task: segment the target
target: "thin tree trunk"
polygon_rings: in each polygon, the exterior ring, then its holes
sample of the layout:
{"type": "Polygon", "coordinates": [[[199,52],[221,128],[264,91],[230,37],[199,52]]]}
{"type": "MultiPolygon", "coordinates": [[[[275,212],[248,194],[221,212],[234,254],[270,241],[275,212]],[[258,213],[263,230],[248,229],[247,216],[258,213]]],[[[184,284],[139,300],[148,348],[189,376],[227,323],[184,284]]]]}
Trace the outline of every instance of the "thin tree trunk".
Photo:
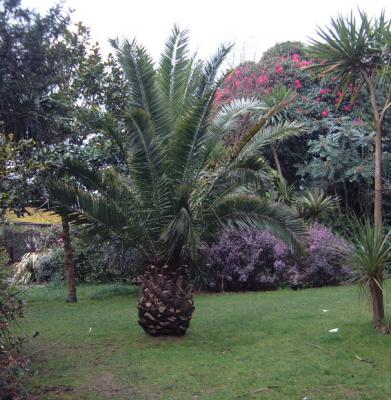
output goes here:
{"type": "Polygon", "coordinates": [[[374,222],[376,226],[380,226],[382,223],[382,135],[381,122],[377,120],[376,125],[375,153],[375,188],[374,211],[374,222]]]}
{"type": "Polygon", "coordinates": [[[62,219],[62,221],[63,235],[62,233],[64,244],[64,254],[65,260],[66,272],[68,291],[68,302],[77,303],[76,286],[75,273],[74,269],[73,256],[73,250],[71,244],[69,223],[68,219],[65,215],[62,219]]]}
{"type": "Polygon", "coordinates": [[[274,160],[278,173],[281,178],[283,177],[281,166],[276,149],[274,145],[271,145],[272,151],[273,156],[274,160]]]}
{"type": "Polygon", "coordinates": [[[375,329],[381,329],[385,316],[383,296],[383,272],[381,271],[375,279],[370,281],[370,289],[372,301],[373,317],[373,324],[375,329]]]}
{"type": "MultiPolygon", "coordinates": [[[[380,113],[377,102],[375,82],[364,71],[363,75],[368,85],[376,132],[375,143],[375,185],[374,208],[374,225],[380,227],[382,224],[382,123],[387,106],[387,103],[380,113]]],[[[371,280],[369,285],[372,299],[373,319],[375,329],[381,328],[385,316],[384,309],[383,286],[383,279],[384,265],[381,265],[378,270],[375,277],[376,280],[371,280]]]]}
{"type": "Polygon", "coordinates": [[[343,180],[344,197],[345,209],[348,210],[349,208],[349,204],[348,193],[346,185],[345,180],[343,180]]]}
{"type": "Polygon", "coordinates": [[[376,226],[380,226],[382,223],[382,123],[383,113],[380,113],[377,102],[375,83],[366,73],[363,73],[364,78],[367,82],[370,95],[370,99],[374,120],[376,132],[375,143],[375,185],[374,208],[374,222],[376,226]]]}

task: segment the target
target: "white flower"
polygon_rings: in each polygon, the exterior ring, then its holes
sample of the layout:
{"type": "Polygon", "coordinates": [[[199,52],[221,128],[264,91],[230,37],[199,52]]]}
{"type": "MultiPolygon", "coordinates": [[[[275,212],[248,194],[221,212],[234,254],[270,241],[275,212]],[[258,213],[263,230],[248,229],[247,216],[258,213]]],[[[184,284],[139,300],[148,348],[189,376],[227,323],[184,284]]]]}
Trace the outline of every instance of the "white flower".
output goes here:
{"type": "Polygon", "coordinates": [[[339,332],[339,328],[335,328],[328,331],[331,333],[338,333],[339,332]]]}

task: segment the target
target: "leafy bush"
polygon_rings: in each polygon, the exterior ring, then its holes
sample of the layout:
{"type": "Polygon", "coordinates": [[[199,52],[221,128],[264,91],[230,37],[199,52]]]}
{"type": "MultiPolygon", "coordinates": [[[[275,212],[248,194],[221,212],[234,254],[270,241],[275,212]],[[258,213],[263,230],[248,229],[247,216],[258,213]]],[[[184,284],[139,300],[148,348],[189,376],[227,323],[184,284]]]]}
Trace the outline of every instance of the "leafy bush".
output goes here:
{"type": "Polygon", "coordinates": [[[19,390],[18,374],[22,366],[11,354],[11,350],[20,346],[21,342],[20,338],[10,333],[10,326],[17,318],[22,317],[22,303],[18,296],[17,292],[9,285],[8,278],[6,271],[9,259],[5,249],[0,247],[0,399],[13,399],[15,395],[19,390]]]}
{"type": "Polygon", "coordinates": [[[219,291],[260,290],[271,290],[275,289],[282,284],[284,272],[288,269],[293,260],[292,254],[287,245],[272,235],[266,232],[254,230],[245,230],[241,231],[226,229],[222,234],[218,241],[209,247],[206,254],[207,264],[208,286],[211,290],[219,291]]]}
{"type": "Polygon", "coordinates": [[[343,255],[348,252],[348,246],[345,240],[335,235],[327,228],[320,224],[315,224],[310,227],[308,241],[305,247],[305,255],[299,258],[295,257],[287,245],[272,235],[263,231],[252,231],[248,230],[238,231],[226,229],[218,240],[206,250],[206,264],[207,286],[209,290],[220,291],[263,290],[271,290],[287,285],[294,289],[301,288],[327,286],[340,284],[347,280],[350,275],[350,269],[342,264],[343,255]]]}
{"type": "Polygon", "coordinates": [[[57,282],[63,280],[65,277],[65,272],[64,253],[63,248],[59,246],[56,246],[38,255],[35,263],[33,268],[35,280],[38,282],[57,282]]]}
{"type": "MultiPolygon", "coordinates": [[[[97,283],[127,281],[142,272],[144,261],[140,255],[130,248],[117,243],[99,242],[91,243],[82,236],[74,235],[72,241],[76,278],[79,283],[97,283]]],[[[64,252],[62,246],[56,245],[51,248],[38,255],[34,263],[33,270],[33,274],[37,282],[58,282],[65,279],[65,275],[64,252]]]]}

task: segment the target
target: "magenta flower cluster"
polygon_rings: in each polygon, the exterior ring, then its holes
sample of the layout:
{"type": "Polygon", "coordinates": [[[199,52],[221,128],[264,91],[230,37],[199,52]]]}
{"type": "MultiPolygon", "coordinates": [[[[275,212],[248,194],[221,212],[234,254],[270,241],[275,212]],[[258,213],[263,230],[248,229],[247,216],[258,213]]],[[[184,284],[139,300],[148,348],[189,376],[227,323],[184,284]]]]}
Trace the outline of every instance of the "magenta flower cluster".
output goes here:
{"type": "Polygon", "coordinates": [[[319,93],[310,93],[312,84],[308,84],[312,79],[305,68],[314,63],[313,59],[305,59],[303,55],[296,52],[290,55],[276,57],[271,64],[263,64],[247,63],[240,66],[229,74],[216,94],[215,101],[216,106],[230,102],[233,98],[248,97],[261,97],[268,94],[277,87],[284,85],[289,88],[295,89],[299,95],[298,101],[319,103],[320,109],[318,113],[318,118],[320,119],[329,117],[331,113],[339,109],[344,113],[350,113],[356,104],[353,100],[357,95],[359,88],[351,85],[344,91],[336,91],[334,82],[330,82],[324,87],[320,88],[319,93]]]}

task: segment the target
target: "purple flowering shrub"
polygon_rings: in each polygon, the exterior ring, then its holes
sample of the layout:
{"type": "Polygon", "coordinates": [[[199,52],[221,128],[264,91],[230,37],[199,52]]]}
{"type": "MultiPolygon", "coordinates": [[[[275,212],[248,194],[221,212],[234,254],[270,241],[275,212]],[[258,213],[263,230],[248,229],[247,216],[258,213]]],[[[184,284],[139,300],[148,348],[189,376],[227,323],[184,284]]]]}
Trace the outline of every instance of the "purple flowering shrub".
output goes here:
{"type": "Polygon", "coordinates": [[[293,255],[289,247],[279,239],[266,231],[246,230],[238,231],[230,229],[225,229],[217,241],[206,250],[207,279],[208,289],[219,292],[224,291],[273,290],[285,285],[294,288],[318,287],[341,284],[349,277],[350,269],[342,264],[343,254],[348,251],[348,245],[343,239],[335,235],[327,228],[319,224],[314,224],[310,228],[304,256],[298,258],[293,255]]]}
{"type": "Polygon", "coordinates": [[[210,246],[207,251],[207,263],[208,285],[211,290],[220,291],[265,290],[272,290],[281,285],[284,272],[288,270],[289,266],[293,259],[292,253],[286,244],[269,233],[263,231],[247,230],[238,231],[230,229],[225,229],[218,241],[210,246]]]}
{"type": "Polygon", "coordinates": [[[309,229],[308,241],[306,245],[305,254],[295,265],[291,267],[288,273],[289,285],[293,288],[318,287],[338,285],[348,280],[351,271],[349,267],[343,264],[344,257],[349,250],[347,242],[342,238],[333,234],[331,230],[318,223],[314,223],[309,229]]]}

